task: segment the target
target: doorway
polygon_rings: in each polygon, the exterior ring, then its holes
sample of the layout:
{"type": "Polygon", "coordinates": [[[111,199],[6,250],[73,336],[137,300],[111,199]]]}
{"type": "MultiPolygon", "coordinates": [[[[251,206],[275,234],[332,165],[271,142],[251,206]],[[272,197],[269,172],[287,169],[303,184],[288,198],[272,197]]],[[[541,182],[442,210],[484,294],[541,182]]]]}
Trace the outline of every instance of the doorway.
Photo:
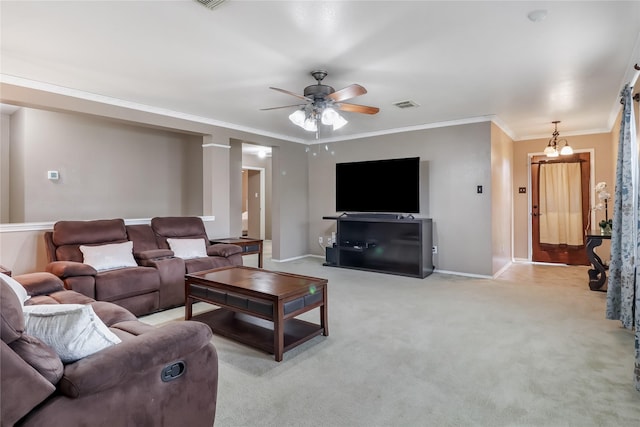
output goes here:
{"type": "Polygon", "coordinates": [[[256,167],[244,166],[242,170],[242,237],[249,237],[265,240],[265,215],[266,211],[265,206],[265,169],[256,167]]]}
{"type": "Polygon", "coordinates": [[[591,152],[582,152],[559,158],[549,158],[543,155],[532,156],[530,161],[531,197],[530,203],[531,225],[531,258],[534,262],[557,263],[572,265],[589,265],[586,250],[586,240],[585,231],[590,225],[590,212],[591,152]]]}

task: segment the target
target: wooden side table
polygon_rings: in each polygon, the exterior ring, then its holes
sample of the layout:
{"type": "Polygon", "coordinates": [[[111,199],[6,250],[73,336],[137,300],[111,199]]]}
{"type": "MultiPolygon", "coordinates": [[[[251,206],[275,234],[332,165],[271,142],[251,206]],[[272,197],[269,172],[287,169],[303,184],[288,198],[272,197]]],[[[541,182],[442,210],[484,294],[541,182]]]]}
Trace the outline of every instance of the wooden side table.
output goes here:
{"type": "Polygon", "coordinates": [[[243,250],[242,255],[258,254],[258,267],[261,268],[263,267],[263,240],[259,239],[241,237],[231,238],[215,239],[211,240],[211,244],[221,243],[232,244],[240,246],[243,250]]]}

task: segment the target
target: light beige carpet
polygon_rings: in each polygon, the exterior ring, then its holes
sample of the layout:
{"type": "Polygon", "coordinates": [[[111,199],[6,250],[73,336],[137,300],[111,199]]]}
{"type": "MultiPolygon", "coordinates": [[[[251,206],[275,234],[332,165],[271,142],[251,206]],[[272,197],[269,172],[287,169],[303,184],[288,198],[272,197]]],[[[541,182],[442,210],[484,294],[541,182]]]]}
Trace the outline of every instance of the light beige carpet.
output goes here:
{"type": "MultiPolygon", "coordinates": [[[[283,362],[276,363],[272,356],[217,336],[213,338],[221,363],[216,426],[492,426],[577,426],[640,426],[640,394],[633,387],[633,334],[621,328],[619,322],[604,319],[605,294],[588,290],[586,267],[514,265],[496,280],[437,274],[421,279],[326,267],[318,257],[283,263],[265,262],[265,268],[328,278],[329,282],[329,337],[319,337],[285,354],[283,362]]],[[[182,318],[185,310],[178,308],[141,319],[152,324],[182,318]]],[[[319,313],[312,311],[301,318],[317,322],[319,313]]],[[[247,256],[245,265],[257,265],[257,256],[247,256]]],[[[196,310],[207,310],[212,307],[199,303],[196,310]]]]}

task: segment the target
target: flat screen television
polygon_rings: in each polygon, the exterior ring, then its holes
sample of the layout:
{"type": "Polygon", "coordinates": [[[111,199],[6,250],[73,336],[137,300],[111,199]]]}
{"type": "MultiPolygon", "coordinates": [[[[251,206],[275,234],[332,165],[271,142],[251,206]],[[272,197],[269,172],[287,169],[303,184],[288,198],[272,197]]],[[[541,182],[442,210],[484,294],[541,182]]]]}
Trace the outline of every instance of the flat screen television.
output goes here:
{"type": "Polygon", "coordinates": [[[415,157],[405,158],[343,163],[336,163],[336,211],[349,212],[382,213],[420,213],[420,157],[415,157]]]}

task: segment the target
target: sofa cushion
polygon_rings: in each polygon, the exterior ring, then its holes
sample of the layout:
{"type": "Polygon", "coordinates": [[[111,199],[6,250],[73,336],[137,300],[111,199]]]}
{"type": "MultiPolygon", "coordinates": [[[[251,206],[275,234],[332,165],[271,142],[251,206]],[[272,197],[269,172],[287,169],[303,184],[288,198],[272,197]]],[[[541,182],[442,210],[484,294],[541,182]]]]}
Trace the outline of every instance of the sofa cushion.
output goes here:
{"type": "Polygon", "coordinates": [[[121,243],[100,245],[91,246],[85,245],[78,246],[83,255],[83,263],[90,265],[95,268],[98,272],[108,270],[127,267],[135,267],[137,264],[133,256],[133,242],[129,241],[121,243]]]}
{"type": "Polygon", "coordinates": [[[131,312],[120,306],[112,303],[101,301],[95,301],[90,303],[94,311],[106,326],[110,327],[121,322],[136,321],[137,319],[131,312]]]}
{"type": "Polygon", "coordinates": [[[50,235],[50,239],[53,246],[48,248],[50,259],[49,261],[68,261],[83,262],[83,255],[79,248],[80,245],[90,245],[116,243],[120,243],[128,241],[125,225],[123,219],[111,219],[107,220],[77,221],[59,221],[54,224],[53,231],[50,235]]]}
{"type": "Polygon", "coordinates": [[[16,276],[14,277],[27,291],[30,296],[38,295],[42,295],[64,290],[64,285],[61,279],[52,273],[46,272],[34,272],[16,276]]]}
{"type": "Polygon", "coordinates": [[[76,221],[59,221],[54,224],[52,239],[56,246],[106,243],[108,242],[127,241],[127,236],[124,219],[108,219],[106,220],[76,221]]]}
{"type": "Polygon", "coordinates": [[[156,238],[152,228],[147,224],[137,224],[133,225],[127,225],[126,229],[129,240],[133,241],[133,248],[134,254],[147,251],[158,249],[156,238]]]}
{"type": "Polygon", "coordinates": [[[201,238],[194,239],[178,238],[168,238],[167,241],[171,250],[174,252],[174,256],[184,259],[189,259],[203,257],[207,257],[207,252],[205,240],[201,238]]]}
{"type": "Polygon", "coordinates": [[[22,304],[14,292],[5,281],[0,281],[0,337],[4,342],[8,344],[18,339],[24,331],[24,320],[22,312],[23,308],[22,304]]]}
{"type": "Polygon", "coordinates": [[[96,276],[95,283],[96,299],[103,301],[116,301],[128,297],[146,294],[158,290],[160,284],[159,273],[155,268],[149,267],[129,267],[127,268],[105,271],[96,276]]]}
{"type": "Polygon", "coordinates": [[[57,305],[34,305],[24,307],[25,333],[35,336],[53,349],[64,363],[69,363],[78,360],[121,342],[119,338],[103,323],[95,313],[91,305],[73,304],[59,304],[57,305]]]}
{"type": "Polygon", "coordinates": [[[0,281],[4,282],[8,287],[12,291],[14,292],[16,296],[19,300],[22,305],[24,305],[25,301],[30,298],[26,289],[17,281],[11,277],[4,274],[0,274],[0,281]]]}
{"type": "Polygon", "coordinates": [[[219,256],[228,257],[235,254],[242,253],[243,251],[242,247],[238,245],[230,244],[218,243],[220,244],[213,244],[207,248],[207,254],[210,256],[219,256]]]}
{"type": "Polygon", "coordinates": [[[221,257],[205,257],[203,258],[197,258],[185,260],[185,265],[186,273],[192,273],[231,265],[227,258],[221,257]]]}
{"type": "Polygon", "coordinates": [[[32,297],[25,305],[54,304],[85,304],[93,302],[95,300],[85,295],[75,291],[69,290],[62,290],[64,291],[55,292],[49,295],[40,295],[32,297]]]}
{"type": "Polygon", "coordinates": [[[202,219],[198,217],[154,217],[151,221],[151,226],[156,235],[166,238],[175,237],[192,238],[201,237],[206,238],[206,231],[202,219]]]}
{"type": "Polygon", "coordinates": [[[37,338],[27,334],[23,334],[20,338],[8,345],[24,360],[35,369],[52,384],[57,384],[63,374],[64,368],[62,361],[55,351],[50,347],[37,338]]]}

